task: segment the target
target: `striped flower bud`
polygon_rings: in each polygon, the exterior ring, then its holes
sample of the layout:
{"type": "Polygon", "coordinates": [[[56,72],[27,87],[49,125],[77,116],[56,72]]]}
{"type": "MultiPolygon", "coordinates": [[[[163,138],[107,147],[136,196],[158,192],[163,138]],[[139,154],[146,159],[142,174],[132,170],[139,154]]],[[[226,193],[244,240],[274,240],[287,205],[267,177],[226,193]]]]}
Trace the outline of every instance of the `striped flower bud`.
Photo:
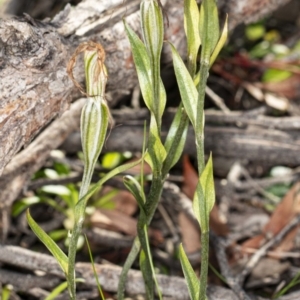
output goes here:
{"type": "Polygon", "coordinates": [[[159,62],[160,57],[163,43],[163,16],[161,8],[156,0],[144,0],[141,4],[141,19],[143,36],[146,47],[150,58],[157,62],[159,62]]]}
{"type": "Polygon", "coordinates": [[[85,49],[84,61],[85,65],[87,93],[88,97],[87,101],[82,111],[81,118],[81,130],[82,146],[84,158],[84,172],[80,194],[80,199],[88,190],[95,165],[100,154],[106,137],[106,134],[110,117],[109,109],[105,99],[105,88],[107,80],[107,72],[104,64],[105,54],[100,44],[95,47],[93,43],[85,49]]]}

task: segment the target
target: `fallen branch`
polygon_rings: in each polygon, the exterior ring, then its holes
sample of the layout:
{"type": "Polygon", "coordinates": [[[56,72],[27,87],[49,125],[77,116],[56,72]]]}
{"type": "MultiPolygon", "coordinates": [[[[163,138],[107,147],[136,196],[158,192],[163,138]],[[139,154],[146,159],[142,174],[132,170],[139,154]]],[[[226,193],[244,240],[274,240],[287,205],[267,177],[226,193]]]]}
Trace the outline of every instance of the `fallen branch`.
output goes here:
{"type": "MultiPolygon", "coordinates": [[[[300,165],[300,158],[298,154],[300,149],[299,143],[300,139],[299,131],[296,130],[300,123],[300,117],[274,118],[263,116],[257,116],[257,120],[252,116],[246,113],[236,112],[224,113],[206,111],[205,146],[206,153],[212,152],[215,157],[245,161],[245,160],[266,165],[284,165],[295,167],[300,165]]],[[[150,117],[142,110],[132,110],[126,109],[112,112],[116,125],[113,129],[103,151],[127,151],[138,152],[142,150],[143,134],[143,119],[150,117]]],[[[80,133],[73,133],[62,147],[68,152],[73,153],[81,149],[80,133]]],[[[185,153],[195,157],[194,136],[192,128],[190,127],[185,149],[185,153]]],[[[166,132],[174,114],[174,110],[170,109],[166,113],[163,119],[163,130],[166,132]]]]}
{"type": "MultiPolygon", "coordinates": [[[[0,246],[0,262],[33,271],[37,270],[41,270],[49,274],[57,275],[61,278],[63,278],[63,274],[54,258],[48,255],[38,253],[18,247],[12,246],[0,246]]],[[[163,295],[172,299],[181,299],[179,300],[190,299],[184,278],[176,277],[172,277],[158,274],[157,279],[161,288],[163,295]]],[[[113,265],[101,265],[95,264],[100,283],[103,289],[110,292],[117,292],[119,278],[121,271],[121,267],[113,265]]],[[[126,292],[131,295],[144,294],[145,292],[143,277],[140,271],[131,270],[128,275],[126,287],[126,292]]],[[[96,286],[96,284],[91,264],[87,263],[76,263],[76,270],[79,274],[79,276],[85,280],[84,285],[91,288],[96,286]]],[[[210,286],[208,289],[208,298],[216,300],[238,300],[234,293],[227,289],[216,286],[210,286]]],[[[4,281],[2,276],[0,276],[0,283],[13,283],[7,276],[4,281]]],[[[18,288],[22,291],[22,285],[18,288]]]]}

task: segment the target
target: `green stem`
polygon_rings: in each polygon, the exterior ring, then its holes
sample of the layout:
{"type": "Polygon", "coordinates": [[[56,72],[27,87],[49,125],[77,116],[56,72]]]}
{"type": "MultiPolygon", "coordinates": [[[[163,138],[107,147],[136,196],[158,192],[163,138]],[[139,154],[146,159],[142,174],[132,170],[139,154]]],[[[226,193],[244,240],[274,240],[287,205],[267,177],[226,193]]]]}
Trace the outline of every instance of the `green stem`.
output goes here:
{"type": "Polygon", "coordinates": [[[159,202],[163,187],[164,181],[160,174],[158,176],[154,177],[153,178],[149,194],[148,195],[147,200],[145,204],[146,222],[147,226],[151,225],[150,224],[156,209],[159,202]]]}
{"type": "MultiPolygon", "coordinates": [[[[145,225],[144,228],[144,234],[146,238],[147,254],[150,255],[151,255],[149,240],[148,235],[148,226],[145,225]]],[[[162,294],[157,280],[156,276],[152,276],[155,278],[153,278],[157,291],[158,296],[160,300],[162,300],[162,294]]],[[[155,271],[153,262],[152,257],[149,257],[149,261],[151,270],[153,275],[155,275],[155,271]]]]}
{"type": "Polygon", "coordinates": [[[79,198],[77,199],[81,199],[87,192],[90,186],[91,179],[93,174],[94,168],[95,167],[91,168],[89,166],[88,167],[86,162],[84,166],[84,171],[82,179],[82,181],[80,189],[79,198]]]}
{"type": "MultiPolygon", "coordinates": [[[[195,133],[197,157],[199,179],[205,167],[204,142],[204,109],[205,89],[209,72],[209,64],[201,63],[200,70],[200,77],[201,79],[199,85],[196,123],[195,133]]],[[[207,277],[208,271],[208,262],[209,258],[208,254],[209,250],[209,232],[201,232],[201,268],[200,283],[200,287],[199,300],[206,300],[207,277]]],[[[206,201],[203,198],[202,201],[206,201]]],[[[210,221],[207,219],[207,223],[210,221]]],[[[207,224],[207,228],[210,226],[207,224]]],[[[205,205],[205,203],[202,204],[205,205]]]]}
{"type": "Polygon", "coordinates": [[[137,256],[140,250],[141,245],[138,237],[137,236],[134,240],[132,247],[128,256],[123,266],[120,276],[118,287],[117,299],[119,300],[123,300],[124,298],[124,294],[127,276],[127,275],[137,256]]]}
{"type": "Polygon", "coordinates": [[[150,191],[145,204],[145,215],[144,213],[139,216],[137,227],[139,239],[140,239],[141,246],[146,256],[148,262],[151,269],[152,274],[152,278],[156,287],[159,299],[162,299],[162,297],[159,286],[157,282],[152,259],[149,243],[148,237],[148,233],[147,229],[152,219],[160,199],[164,181],[162,180],[160,175],[153,178],[150,191]]]}
{"type": "Polygon", "coordinates": [[[160,80],[159,82],[160,74],[160,66],[157,66],[157,65],[153,58],[152,61],[152,69],[151,67],[152,73],[153,91],[154,113],[157,125],[157,129],[159,136],[161,131],[161,126],[160,109],[160,103],[159,86],[160,80]]]}
{"type": "MultiPolygon", "coordinates": [[[[164,163],[164,167],[160,176],[154,176],[152,182],[151,187],[147,199],[145,206],[146,216],[144,222],[138,221],[138,228],[142,231],[143,226],[142,225],[146,223],[148,227],[150,224],[156,209],[162,192],[164,182],[166,176],[169,171],[168,165],[173,161],[176,151],[172,151],[177,148],[180,142],[184,129],[186,122],[189,122],[186,112],[184,110],[182,117],[179,127],[178,126],[177,134],[170,152],[168,154],[166,159],[164,163]]],[[[120,278],[118,289],[118,300],[122,300],[124,295],[125,286],[127,274],[136,258],[139,252],[141,242],[137,236],[133,245],[124,265],[121,273],[120,278]],[[136,243],[137,239],[139,247],[137,249],[136,243]]]]}
{"type": "Polygon", "coordinates": [[[75,272],[75,263],[77,248],[77,244],[82,228],[82,222],[76,222],[72,231],[72,234],[70,240],[68,256],[68,273],[67,278],[69,291],[71,300],[75,300],[76,298],[76,286],[75,277],[76,279],[75,272]]]}
{"type": "Polygon", "coordinates": [[[153,280],[154,280],[159,298],[162,299],[161,293],[155,275],[154,269],[149,243],[148,237],[148,233],[147,229],[150,224],[160,199],[164,181],[161,179],[162,176],[154,177],[151,185],[150,191],[145,204],[145,211],[146,215],[142,213],[139,217],[137,226],[138,234],[140,241],[142,249],[143,249],[152,271],[153,280]]]}
{"type": "MultiPolygon", "coordinates": [[[[144,226],[146,225],[148,227],[151,221],[159,201],[163,186],[163,181],[161,177],[160,171],[154,170],[153,174],[154,173],[150,191],[147,197],[147,200],[145,204],[145,211],[146,215],[143,214],[139,216],[137,228],[138,232],[138,236],[135,240],[130,252],[126,260],[121,273],[120,278],[118,289],[118,300],[122,300],[124,296],[125,285],[128,272],[130,269],[138,254],[141,247],[141,245],[147,256],[147,258],[151,265],[149,254],[149,250],[147,244],[147,239],[145,236],[144,226]]],[[[151,145],[148,146],[151,147],[151,145]]]]}
{"type": "Polygon", "coordinates": [[[199,300],[206,300],[206,295],[207,279],[208,275],[209,257],[209,232],[202,232],[201,235],[201,268],[200,283],[200,287],[199,300]]]}
{"type": "Polygon", "coordinates": [[[205,63],[201,63],[200,72],[200,80],[198,92],[197,115],[196,120],[196,124],[195,133],[197,157],[198,169],[199,177],[200,177],[203,171],[205,166],[204,145],[204,108],[205,90],[207,82],[209,67],[209,65],[205,63]]]}
{"type": "MultiPolygon", "coordinates": [[[[143,225],[147,224],[147,227],[151,221],[156,208],[159,201],[162,190],[163,185],[163,181],[159,177],[155,177],[152,182],[149,194],[148,195],[145,207],[145,210],[147,213],[144,220],[138,220],[138,237],[136,237],[134,243],[128,256],[123,267],[120,277],[118,288],[118,300],[124,299],[124,293],[126,280],[128,272],[133,264],[138,255],[141,246],[140,237],[146,246],[146,238],[142,235],[144,235],[143,229],[143,225]],[[147,210],[146,208],[147,205],[147,210]]],[[[146,253],[147,248],[143,249],[146,253]]]]}

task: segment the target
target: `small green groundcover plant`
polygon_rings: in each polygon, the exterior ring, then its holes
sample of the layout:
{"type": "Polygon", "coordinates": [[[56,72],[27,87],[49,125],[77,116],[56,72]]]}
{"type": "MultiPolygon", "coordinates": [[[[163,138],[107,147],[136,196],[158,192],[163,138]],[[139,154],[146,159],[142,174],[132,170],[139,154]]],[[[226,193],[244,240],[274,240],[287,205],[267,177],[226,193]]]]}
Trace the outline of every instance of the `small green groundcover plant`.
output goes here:
{"type": "Polygon", "coordinates": [[[143,175],[140,180],[128,175],[123,177],[124,185],[133,195],[138,203],[140,211],[137,228],[138,234],[133,243],[132,248],[123,267],[119,282],[118,299],[123,299],[127,274],[138,255],[141,269],[145,283],[147,299],[154,299],[155,292],[161,300],[162,296],[156,279],[147,232],[162,193],[164,183],[170,170],[177,162],[182,154],[190,122],[192,124],[195,134],[199,180],[193,201],[193,209],[201,229],[201,275],[199,280],[188,260],[181,244],[179,251],[179,255],[191,299],[206,299],[209,244],[209,215],[215,201],[212,159],[211,155],[205,165],[204,148],[204,105],[205,89],[210,67],[216,58],[227,38],[227,20],[221,34],[219,28],[218,12],[215,0],[203,0],[200,9],[195,0],[184,0],[184,24],[187,40],[187,65],[182,59],[173,44],[168,43],[172,53],[174,69],[182,100],[174,117],[165,141],[161,138],[161,123],[166,104],[166,92],[160,76],[160,62],[164,33],[164,24],[162,6],[159,0],[143,0],[140,7],[142,35],[142,41],[124,20],[124,25],[131,47],[140,87],[144,101],[150,113],[150,120],[147,145],[144,145],[143,154],[140,160],[120,166],[106,174],[99,182],[90,187],[92,174],[105,140],[111,118],[105,98],[105,89],[108,76],[105,64],[105,52],[101,45],[91,42],[80,45],[69,63],[68,71],[75,84],[83,91],[73,78],[72,69],[80,52],[84,52],[84,62],[86,78],[86,100],[81,117],[81,133],[84,163],[84,173],[77,203],[73,206],[74,218],[74,225],[69,235],[69,248],[67,256],[58,246],[41,228],[32,218],[28,209],[26,217],[31,228],[56,259],[66,276],[70,299],[76,299],[75,259],[78,240],[82,229],[88,199],[109,179],[145,161],[152,167],[152,178],[150,190],[146,195],[143,188],[143,175]]]}

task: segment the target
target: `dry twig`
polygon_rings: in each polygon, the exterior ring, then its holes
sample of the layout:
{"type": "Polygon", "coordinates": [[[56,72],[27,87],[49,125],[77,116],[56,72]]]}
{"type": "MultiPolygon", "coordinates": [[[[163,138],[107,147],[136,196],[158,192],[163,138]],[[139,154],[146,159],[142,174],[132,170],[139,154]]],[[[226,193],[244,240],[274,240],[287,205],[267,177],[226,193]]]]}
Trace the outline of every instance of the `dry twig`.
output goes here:
{"type": "Polygon", "coordinates": [[[247,276],[248,276],[259,261],[262,257],[266,255],[268,250],[272,247],[273,247],[277,244],[295,227],[300,224],[300,217],[299,215],[296,217],[288,224],[275,236],[271,239],[264,245],[251,257],[243,271],[239,274],[238,279],[240,284],[242,284],[247,276]]]}
{"type": "Polygon", "coordinates": [[[239,298],[241,300],[250,300],[250,298],[244,291],[239,283],[238,279],[234,277],[230,269],[227,258],[225,250],[225,245],[222,239],[214,234],[212,232],[210,235],[212,243],[213,243],[215,252],[220,266],[221,272],[221,273],[225,278],[227,283],[239,298]]]}

